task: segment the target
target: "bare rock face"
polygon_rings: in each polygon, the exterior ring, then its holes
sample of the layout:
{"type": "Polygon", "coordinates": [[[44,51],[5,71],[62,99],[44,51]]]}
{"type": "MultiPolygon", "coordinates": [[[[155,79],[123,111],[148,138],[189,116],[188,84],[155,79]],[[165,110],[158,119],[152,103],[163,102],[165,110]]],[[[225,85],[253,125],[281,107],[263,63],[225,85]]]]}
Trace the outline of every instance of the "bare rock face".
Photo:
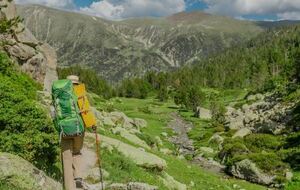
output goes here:
{"type": "Polygon", "coordinates": [[[15,4],[13,1],[5,0],[0,0],[0,7],[2,7],[1,10],[1,12],[3,16],[2,18],[4,18],[8,20],[15,18],[17,16],[17,12],[15,4]]]}
{"type": "MultiPolygon", "coordinates": [[[[52,82],[57,79],[56,67],[57,63],[56,53],[49,45],[40,43],[22,23],[18,23],[10,27],[6,33],[0,33],[0,41],[3,42],[4,46],[0,48],[2,50],[6,51],[10,57],[14,60],[20,65],[22,70],[30,75],[34,79],[40,83],[44,85],[45,90],[50,91],[52,82]]],[[[0,21],[5,22],[17,18],[16,6],[14,2],[9,0],[0,0],[0,21]]]]}

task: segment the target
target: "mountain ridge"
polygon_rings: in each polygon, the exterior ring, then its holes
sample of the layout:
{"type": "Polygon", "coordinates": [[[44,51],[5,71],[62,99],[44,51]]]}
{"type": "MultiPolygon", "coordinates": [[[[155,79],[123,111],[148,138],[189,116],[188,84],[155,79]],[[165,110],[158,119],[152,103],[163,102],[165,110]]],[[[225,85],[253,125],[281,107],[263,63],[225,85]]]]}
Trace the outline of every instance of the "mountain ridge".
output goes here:
{"type": "Polygon", "coordinates": [[[139,76],[150,70],[159,71],[167,71],[187,64],[191,64],[195,59],[202,59],[206,57],[211,53],[215,53],[249,39],[264,30],[251,21],[242,21],[225,17],[210,15],[202,12],[180,13],[168,17],[160,18],[137,18],[119,21],[110,21],[97,17],[70,12],[66,12],[61,10],[35,5],[27,5],[25,6],[18,6],[18,12],[25,20],[25,24],[39,40],[46,42],[57,49],[59,66],[62,67],[77,64],[83,65],[95,69],[102,76],[112,81],[118,81],[125,77],[139,76]]]}

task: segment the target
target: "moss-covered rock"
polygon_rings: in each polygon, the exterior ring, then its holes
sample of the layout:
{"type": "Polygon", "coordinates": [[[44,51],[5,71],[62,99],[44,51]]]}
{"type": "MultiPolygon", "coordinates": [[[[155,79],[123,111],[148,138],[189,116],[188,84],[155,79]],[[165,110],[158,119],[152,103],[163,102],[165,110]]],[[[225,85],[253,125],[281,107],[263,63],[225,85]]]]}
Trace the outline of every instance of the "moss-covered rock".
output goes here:
{"type": "Polygon", "coordinates": [[[0,153],[0,182],[3,182],[8,185],[17,189],[28,190],[58,190],[62,189],[62,185],[58,182],[49,177],[42,171],[37,168],[27,161],[18,156],[12,154],[6,153],[0,153]]]}

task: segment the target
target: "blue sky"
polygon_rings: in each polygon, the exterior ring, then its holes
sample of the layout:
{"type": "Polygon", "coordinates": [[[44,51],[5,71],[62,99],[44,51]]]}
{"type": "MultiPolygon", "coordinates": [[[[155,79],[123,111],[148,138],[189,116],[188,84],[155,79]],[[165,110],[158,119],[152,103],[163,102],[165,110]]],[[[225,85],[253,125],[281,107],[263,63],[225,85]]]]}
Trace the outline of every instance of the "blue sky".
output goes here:
{"type": "Polygon", "coordinates": [[[240,19],[257,20],[300,20],[300,0],[15,0],[19,3],[25,4],[30,3],[40,4],[53,7],[77,11],[94,16],[103,17],[107,19],[116,20],[124,19],[132,17],[158,17],[171,15],[179,12],[201,10],[213,14],[229,16],[240,19]]]}

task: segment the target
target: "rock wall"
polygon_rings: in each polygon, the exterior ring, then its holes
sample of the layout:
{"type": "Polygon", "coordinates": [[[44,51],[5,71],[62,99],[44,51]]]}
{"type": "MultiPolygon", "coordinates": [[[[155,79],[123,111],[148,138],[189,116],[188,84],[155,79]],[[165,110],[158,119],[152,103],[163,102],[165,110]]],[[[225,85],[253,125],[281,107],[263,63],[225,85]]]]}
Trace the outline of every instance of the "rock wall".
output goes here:
{"type": "MultiPolygon", "coordinates": [[[[27,73],[40,83],[44,85],[44,89],[49,91],[53,80],[57,79],[56,67],[57,63],[56,52],[47,44],[39,42],[25,26],[20,22],[19,23],[13,24],[9,30],[0,33],[0,39],[1,43],[0,50],[7,52],[10,57],[18,63],[23,71],[27,73]]],[[[7,0],[0,0],[0,21],[4,22],[15,21],[18,17],[15,4],[13,1],[7,0]]]]}

